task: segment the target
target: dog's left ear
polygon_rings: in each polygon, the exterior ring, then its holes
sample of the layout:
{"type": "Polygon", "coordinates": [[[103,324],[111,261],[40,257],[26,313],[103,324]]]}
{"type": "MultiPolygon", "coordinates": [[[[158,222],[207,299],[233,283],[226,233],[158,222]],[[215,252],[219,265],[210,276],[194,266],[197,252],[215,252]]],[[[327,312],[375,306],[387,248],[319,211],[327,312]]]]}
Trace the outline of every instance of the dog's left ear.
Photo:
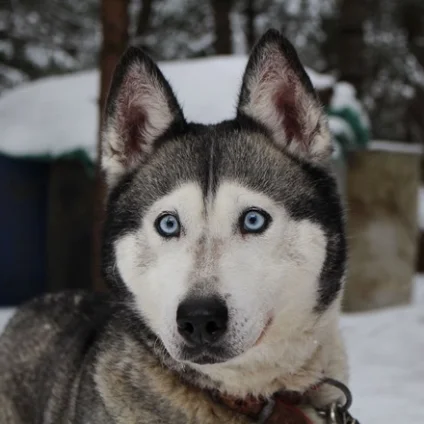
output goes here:
{"type": "Polygon", "coordinates": [[[331,139],[328,129],[327,121],[311,82],[297,55],[296,51],[289,41],[276,30],[269,30],[259,41],[253,50],[247,65],[239,98],[238,115],[246,115],[264,127],[278,146],[288,150],[295,155],[314,161],[321,161],[329,158],[332,150],[331,145],[331,139]]]}

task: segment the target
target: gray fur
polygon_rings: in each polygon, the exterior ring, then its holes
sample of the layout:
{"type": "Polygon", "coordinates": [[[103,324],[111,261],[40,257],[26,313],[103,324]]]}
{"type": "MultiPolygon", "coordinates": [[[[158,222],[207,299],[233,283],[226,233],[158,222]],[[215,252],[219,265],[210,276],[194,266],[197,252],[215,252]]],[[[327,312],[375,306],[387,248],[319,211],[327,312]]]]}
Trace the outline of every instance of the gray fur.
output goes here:
{"type": "MultiPolygon", "coordinates": [[[[172,123],[151,146],[136,146],[141,166],[134,166],[128,148],[120,158],[122,168],[125,161],[131,162],[131,169],[122,176],[118,165],[108,197],[103,249],[103,274],[111,290],[109,295],[74,293],[48,295],[24,305],[11,320],[0,340],[0,424],[7,424],[157,424],[161,423],[186,424],[248,423],[253,421],[216,404],[202,388],[226,392],[226,388],[189,365],[174,360],[134,306],[134,300],[117,269],[114,246],[115,241],[140,226],[140,218],[155,201],[169,193],[182,183],[195,181],[202,187],[205,200],[214,195],[222,181],[232,181],[266,195],[285,208],[293,220],[308,220],[320,226],[327,238],[326,257],[316,292],[316,319],[332,306],[341,289],[345,266],[345,244],[342,212],[335,182],[327,164],[314,162],[291,152],[273,141],[266,126],[246,115],[239,109],[236,119],[209,126],[186,123],[169,86],[151,61],[133,49],[125,57],[118,68],[107,108],[107,125],[115,125],[121,85],[126,77],[125,70],[135,61],[143,64],[165,91],[172,123]]],[[[313,90],[291,46],[277,34],[271,31],[261,44],[280,43],[283,54],[289,54],[289,62],[307,93],[313,94],[313,90]]],[[[200,240],[196,254],[196,266],[200,267],[220,250],[219,244],[206,251],[200,240]]],[[[193,284],[193,293],[205,292],[216,281],[212,278],[193,284]]],[[[247,83],[261,53],[259,46],[254,52],[244,79],[247,83]]],[[[250,94],[245,87],[240,94],[241,105],[248,103],[250,94]]],[[[147,267],[155,258],[144,257],[142,266],[147,267]]],[[[133,133],[131,127],[125,136],[131,138],[133,133]]],[[[113,162],[114,151],[112,147],[109,152],[113,162]]]]}
{"type": "MultiPolygon", "coordinates": [[[[173,390],[172,385],[178,384],[178,377],[163,364],[155,353],[154,340],[145,339],[141,340],[134,335],[138,330],[143,337],[143,325],[131,321],[131,314],[107,296],[76,293],[62,293],[37,299],[24,306],[13,316],[1,338],[0,361],[0,423],[5,424],[58,424],[63,423],[82,424],[135,423],[156,424],[163,423],[184,424],[188,422],[202,424],[203,414],[200,410],[198,420],[196,409],[201,407],[202,403],[207,403],[213,420],[214,412],[231,418],[234,414],[216,405],[196,389],[188,387],[184,394],[198,397],[198,405],[189,402],[185,408],[184,399],[168,399],[158,388],[173,390]]],[[[194,373],[184,373],[184,378],[192,384],[198,384],[194,373]]],[[[240,417],[235,422],[250,422],[240,417]]]]}

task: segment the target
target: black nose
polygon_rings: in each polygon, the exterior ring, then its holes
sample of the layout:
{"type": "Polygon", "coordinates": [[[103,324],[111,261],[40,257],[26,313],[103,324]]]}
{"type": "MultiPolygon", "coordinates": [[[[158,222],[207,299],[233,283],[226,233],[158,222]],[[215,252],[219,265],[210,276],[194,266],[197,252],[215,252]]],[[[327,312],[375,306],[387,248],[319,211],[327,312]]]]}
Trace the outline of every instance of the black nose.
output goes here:
{"type": "Polygon", "coordinates": [[[228,310],[224,301],[217,297],[211,297],[207,298],[188,298],[179,305],[177,312],[177,324],[179,333],[183,336],[186,341],[198,347],[204,345],[209,345],[215,342],[223,336],[227,328],[228,318],[228,310]]]}

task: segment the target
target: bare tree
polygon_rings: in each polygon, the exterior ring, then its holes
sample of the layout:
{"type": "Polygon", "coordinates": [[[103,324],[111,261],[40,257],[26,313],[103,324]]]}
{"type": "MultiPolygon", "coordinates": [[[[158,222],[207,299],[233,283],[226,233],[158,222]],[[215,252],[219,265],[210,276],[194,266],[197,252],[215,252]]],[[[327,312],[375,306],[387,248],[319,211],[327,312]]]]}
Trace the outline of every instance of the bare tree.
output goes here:
{"type": "MultiPolygon", "coordinates": [[[[114,70],[121,56],[127,47],[129,36],[128,32],[129,26],[129,14],[128,12],[129,0],[102,0],[101,3],[102,45],[100,59],[100,88],[99,107],[100,127],[103,119],[103,113],[109,88],[114,70]]],[[[93,274],[94,284],[96,288],[100,289],[104,288],[100,272],[101,266],[100,254],[101,250],[101,230],[103,221],[105,189],[98,163],[96,177],[96,191],[94,211],[93,242],[93,274]]],[[[99,159],[101,156],[100,135],[97,150],[99,159]]]]}
{"type": "Polygon", "coordinates": [[[364,35],[364,30],[365,22],[368,16],[368,0],[343,0],[341,4],[339,27],[339,36],[337,53],[338,61],[338,67],[340,74],[340,79],[350,82],[356,89],[360,96],[363,91],[363,87],[367,76],[366,55],[366,47],[364,35]]]}
{"type": "Polygon", "coordinates": [[[421,74],[421,78],[415,78],[414,85],[415,94],[406,111],[406,120],[408,123],[408,136],[411,141],[424,143],[424,124],[423,120],[424,100],[424,85],[423,81],[424,73],[424,3],[420,0],[404,0],[399,5],[399,14],[401,27],[405,30],[409,50],[415,58],[416,62],[415,67],[419,70],[416,72],[421,74]]]}
{"type": "Polygon", "coordinates": [[[141,6],[138,17],[135,37],[137,39],[145,34],[149,27],[150,22],[152,13],[154,0],[143,0],[141,6]]]}
{"type": "MultiPolygon", "coordinates": [[[[399,16],[401,26],[405,31],[407,37],[408,47],[410,51],[414,56],[416,60],[416,65],[421,73],[421,78],[424,76],[424,7],[422,0],[405,0],[399,4],[399,16]]],[[[415,92],[406,110],[405,122],[407,123],[408,134],[407,135],[410,141],[418,143],[424,144],[424,124],[423,120],[424,102],[424,85],[421,79],[421,83],[417,80],[414,85],[415,92]]],[[[417,260],[417,272],[424,272],[424,233],[421,229],[419,237],[417,260]]],[[[421,185],[424,180],[424,158],[421,161],[421,185]]]]}
{"type": "Polygon", "coordinates": [[[211,0],[211,6],[213,11],[213,15],[215,28],[215,41],[214,43],[215,53],[221,55],[231,54],[233,49],[232,48],[232,36],[230,14],[233,6],[234,0],[211,0]]]}
{"type": "Polygon", "coordinates": [[[246,43],[248,50],[252,49],[256,41],[255,21],[256,15],[256,0],[246,0],[245,3],[244,13],[245,17],[245,27],[246,43]]]}
{"type": "MultiPolygon", "coordinates": [[[[102,43],[100,61],[100,73],[101,77],[100,84],[100,97],[99,104],[101,117],[105,104],[106,98],[113,73],[118,61],[128,44],[129,36],[128,32],[129,24],[129,14],[128,12],[129,0],[102,0],[101,5],[101,17],[103,41],[102,43]]],[[[98,152],[100,152],[100,143],[98,152]]]]}

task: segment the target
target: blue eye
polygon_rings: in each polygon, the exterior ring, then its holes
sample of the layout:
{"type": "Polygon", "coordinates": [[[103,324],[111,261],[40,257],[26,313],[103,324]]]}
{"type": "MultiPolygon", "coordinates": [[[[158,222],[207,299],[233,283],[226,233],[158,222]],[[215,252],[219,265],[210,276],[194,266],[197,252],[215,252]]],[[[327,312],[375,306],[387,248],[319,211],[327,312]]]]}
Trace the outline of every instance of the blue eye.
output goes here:
{"type": "Polygon", "coordinates": [[[181,226],[177,216],[170,213],[166,213],[159,216],[156,221],[155,224],[156,229],[161,236],[168,238],[172,237],[176,237],[180,236],[181,226]]]}
{"type": "Polygon", "coordinates": [[[258,209],[249,209],[243,213],[240,219],[240,228],[242,233],[261,233],[265,231],[268,226],[271,219],[268,213],[262,210],[258,209]]]}

